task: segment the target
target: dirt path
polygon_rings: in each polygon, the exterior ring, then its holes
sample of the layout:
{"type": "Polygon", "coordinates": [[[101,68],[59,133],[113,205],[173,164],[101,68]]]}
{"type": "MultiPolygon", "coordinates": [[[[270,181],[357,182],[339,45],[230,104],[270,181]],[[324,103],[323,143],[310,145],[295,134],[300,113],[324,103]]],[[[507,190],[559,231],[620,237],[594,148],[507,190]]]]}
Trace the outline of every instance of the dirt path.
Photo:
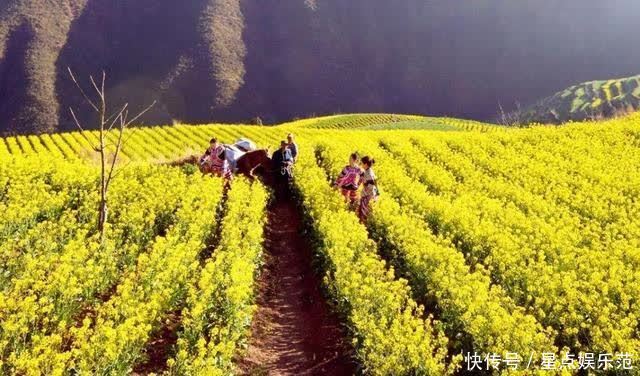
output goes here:
{"type": "Polygon", "coordinates": [[[311,263],[312,257],[311,248],[302,236],[302,220],[292,200],[279,199],[270,207],[266,238],[266,264],[259,281],[258,309],[254,318],[251,337],[244,358],[238,362],[238,373],[246,375],[351,375],[355,372],[355,365],[350,355],[349,346],[337,318],[330,311],[320,291],[319,278],[314,274],[311,263]]]}

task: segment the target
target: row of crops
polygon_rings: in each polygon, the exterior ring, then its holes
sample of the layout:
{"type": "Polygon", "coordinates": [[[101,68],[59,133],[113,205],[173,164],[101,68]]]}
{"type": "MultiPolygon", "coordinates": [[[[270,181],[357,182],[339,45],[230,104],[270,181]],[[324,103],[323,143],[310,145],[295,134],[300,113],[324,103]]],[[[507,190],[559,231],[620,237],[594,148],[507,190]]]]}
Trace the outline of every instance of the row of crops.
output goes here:
{"type": "MultiPolygon", "coordinates": [[[[120,157],[122,162],[166,162],[175,160],[187,155],[196,154],[202,154],[207,147],[211,137],[216,136],[223,142],[232,143],[239,137],[254,137],[257,141],[266,138],[275,141],[285,137],[288,131],[277,128],[264,128],[252,126],[192,126],[180,125],[173,126],[146,128],[133,128],[126,131],[123,138],[125,142],[120,157]]],[[[34,136],[19,136],[0,139],[0,158],[5,158],[13,155],[42,158],[58,158],[88,160],[96,160],[98,156],[94,149],[98,144],[98,134],[94,131],[86,131],[34,136]]],[[[107,135],[107,149],[113,151],[117,136],[114,132],[107,135]]]]}

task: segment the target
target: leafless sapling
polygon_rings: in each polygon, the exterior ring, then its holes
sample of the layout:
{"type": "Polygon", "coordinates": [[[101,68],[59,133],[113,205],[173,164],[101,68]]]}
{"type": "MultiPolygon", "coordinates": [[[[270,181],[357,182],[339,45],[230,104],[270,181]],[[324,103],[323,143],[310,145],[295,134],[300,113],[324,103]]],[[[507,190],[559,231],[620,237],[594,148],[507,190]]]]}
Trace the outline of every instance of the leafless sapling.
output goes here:
{"type": "Polygon", "coordinates": [[[82,125],[73,109],[69,108],[72,117],[82,136],[93,146],[93,150],[100,155],[100,200],[98,210],[98,219],[97,226],[100,236],[100,241],[104,242],[106,225],[108,218],[108,197],[110,185],[115,175],[116,166],[123,146],[126,141],[123,137],[126,129],[145,114],[155,105],[156,101],[132,117],[129,117],[128,102],[117,109],[110,116],[107,106],[107,101],[105,89],[106,74],[103,70],[100,85],[96,83],[93,76],[89,77],[92,88],[95,92],[95,99],[91,98],[81,86],[70,68],[68,68],[69,75],[86,102],[98,116],[97,126],[92,128],[98,129],[98,135],[97,140],[92,140],[82,125]],[[112,132],[116,133],[115,143],[112,143],[113,153],[110,160],[108,139],[114,139],[108,135],[112,132]]]}

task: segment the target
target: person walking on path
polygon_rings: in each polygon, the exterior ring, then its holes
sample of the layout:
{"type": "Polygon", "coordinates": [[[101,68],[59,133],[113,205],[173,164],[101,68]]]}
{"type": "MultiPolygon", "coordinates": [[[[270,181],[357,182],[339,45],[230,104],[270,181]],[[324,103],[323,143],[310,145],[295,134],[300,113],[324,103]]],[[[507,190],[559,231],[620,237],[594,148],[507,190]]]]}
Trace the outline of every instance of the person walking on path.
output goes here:
{"type": "Polygon", "coordinates": [[[289,184],[293,176],[293,158],[287,142],[283,140],[281,143],[280,148],[273,153],[272,158],[273,165],[275,169],[275,174],[276,194],[288,194],[289,184]]]}
{"type": "Polygon", "coordinates": [[[225,146],[218,141],[216,137],[210,140],[210,145],[200,160],[200,165],[215,175],[223,178],[228,181],[232,179],[232,170],[226,156],[225,146]]]}
{"type": "Polygon", "coordinates": [[[344,168],[334,184],[341,190],[341,193],[344,197],[346,202],[353,208],[357,207],[358,195],[358,191],[361,181],[361,176],[363,172],[359,165],[359,155],[356,153],[352,153],[350,157],[348,165],[344,167],[344,168]]]}

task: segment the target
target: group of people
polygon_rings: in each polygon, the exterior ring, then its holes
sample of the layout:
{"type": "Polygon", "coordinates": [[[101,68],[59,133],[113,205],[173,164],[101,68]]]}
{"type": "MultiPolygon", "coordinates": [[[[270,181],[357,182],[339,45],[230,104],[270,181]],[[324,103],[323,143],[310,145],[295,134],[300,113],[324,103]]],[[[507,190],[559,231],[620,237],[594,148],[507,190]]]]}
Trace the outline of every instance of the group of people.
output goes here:
{"type": "Polygon", "coordinates": [[[370,213],[371,207],[371,202],[376,200],[379,196],[379,192],[376,180],[376,176],[372,168],[375,163],[374,159],[368,156],[361,157],[356,153],[352,153],[350,157],[348,165],[344,167],[334,184],[341,192],[346,202],[350,204],[353,209],[355,209],[361,221],[365,222],[370,213]],[[359,195],[360,187],[363,188],[359,195]]]}
{"type": "MultiPolygon", "coordinates": [[[[357,213],[361,221],[365,222],[371,212],[371,202],[378,198],[379,192],[373,167],[375,160],[368,156],[360,157],[358,153],[352,153],[348,165],[344,168],[334,184],[335,187],[339,188],[345,200],[357,213]]],[[[288,134],[287,139],[282,141],[279,148],[272,154],[271,159],[275,181],[276,194],[288,194],[290,181],[293,177],[293,168],[297,160],[299,152],[298,146],[294,139],[293,134],[288,134]]],[[[201,164],[207,163],[213,173],[228,180],[232,179],[235,167],[227,154],[227,147],[214,138],[210,140],[210,146],[200,160],[201,164]]],[[[235,147],[243,148],[241,144],[236,143],[235,147]]],[[[241,150],[243,152],[249,152],[250,150],[241,150]]],[[[247,149],[252,147],[247,145],[247,149]]]]}
{"type": "MultiPolygon", "coordinates": [[[[237,159],[229,156],[229,146],[223,144],[215,137],[210,140],[210,144],[199,161],[201,165],[206,165],[214,175],[225,178],[227,180],[231,180],[236,166],[237,159]]],[[[274,152],[271,159],[274,164],[276,179],[279,181],[289,181],[293,176],[293,168],[298,156],[298,146],[294,139],[294,134],[287,134],[287,140],[281,141],[280,148],[274,152]]],[[[250,141],[244,140],[249,143],[244,148],[242,142],[236,143],[233,147],[239,149],[239,153],[246,153],[255,150],[255,145],[251,145],[250,141]]]]}

